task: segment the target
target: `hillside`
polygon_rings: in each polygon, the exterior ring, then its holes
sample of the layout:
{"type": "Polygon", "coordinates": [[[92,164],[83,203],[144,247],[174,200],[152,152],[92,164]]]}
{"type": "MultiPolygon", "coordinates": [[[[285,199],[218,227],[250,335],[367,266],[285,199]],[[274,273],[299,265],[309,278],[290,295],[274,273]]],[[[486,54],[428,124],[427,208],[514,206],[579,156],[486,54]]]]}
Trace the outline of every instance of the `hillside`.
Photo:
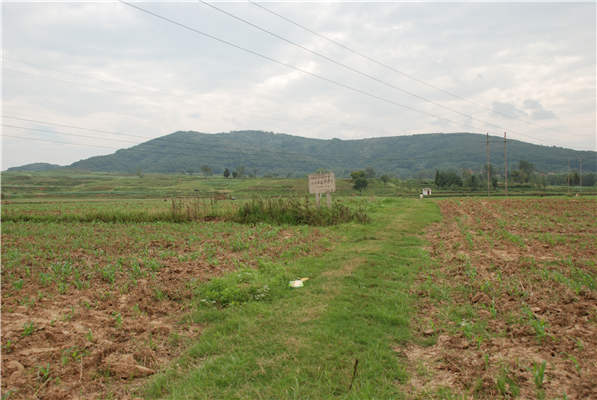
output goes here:
{"type": "MultiPolygon", "coordinates": [[[[232,169],[243,165],[247,172],[255,172],[259,175],[276,174],[283,176],[301,176],[322,168],[332,170],[341,176],[346,176],[353,170],[372,166],[378,172],[388,173],[403,177],[419,174],[432,175],[435,169],[464,168],[479,170],[485,162],[485,135],[469,133],[431,134],[350,140],[333,139],[329,140],[315,139],[257,131],[239,131],[227,133],[208,134],[189,131],[185,132],[179,131],[106,156],[98,156],[72,163],[71,167],[93,171],[116,172],[199,172],[202,165],[208,166],[218,175],[226,168],[232,169]]],[[[597,171],[597,152],[572,150],[556,147],[541,146],[513,140],[509,141],[508,156],[511,168],[515,168],[519,160],[526,160],[535,164],[536,169],[543,172],[559,172],[567,170],[569,159],[574,169],[579,158],[583,158],[583,172],[597,171]]],[[[492,164],[503,169],[503,138],[490,136],[492,164]]]]}
{"type": "Polygon", "coordinates": [[[30,163],[32,164],[28,164],[17,167],[8,168],[7,171],[45,171],[60,168],[62,168],[62,166],[56,164],[44,163],[30,163]]]}

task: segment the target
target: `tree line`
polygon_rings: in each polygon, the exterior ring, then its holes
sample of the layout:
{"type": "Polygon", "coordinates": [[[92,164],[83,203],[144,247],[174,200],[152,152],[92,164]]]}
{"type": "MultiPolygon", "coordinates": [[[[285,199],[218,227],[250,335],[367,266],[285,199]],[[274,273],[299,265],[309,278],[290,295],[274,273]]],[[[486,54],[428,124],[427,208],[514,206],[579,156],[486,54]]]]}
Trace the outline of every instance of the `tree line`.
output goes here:
{"type": "MultiPolygon", "coordinates": [[[[582,183],[582,186],[594,186],[597,182],[597,174],[593,173],[588,173],[582,174],[582,179],[578,171],[572,171],[568,173],[553,174],[555,173],[545,174],[537,171],[533,163],[521,159],[518,164],[518,168],[508,171],[508,183],[522,185],[533,185],[539,187],[544,187],[548,185],[566,185],[577,186],[582,183]]],[[[498,186],[498,176],[503,183],[505,179],[503,171],[498,170],[495,166],[491,165],[484,165],[480,173],[476,174],[470,169],[464,169],[459,173],[453,169],[443,170],[437,169],[435,173],[434,183],[437,188],[468,188],[472,190],[476,190],[487,186],[488,179],[490,180],[490,184],[495,190],[498,186]]]]}

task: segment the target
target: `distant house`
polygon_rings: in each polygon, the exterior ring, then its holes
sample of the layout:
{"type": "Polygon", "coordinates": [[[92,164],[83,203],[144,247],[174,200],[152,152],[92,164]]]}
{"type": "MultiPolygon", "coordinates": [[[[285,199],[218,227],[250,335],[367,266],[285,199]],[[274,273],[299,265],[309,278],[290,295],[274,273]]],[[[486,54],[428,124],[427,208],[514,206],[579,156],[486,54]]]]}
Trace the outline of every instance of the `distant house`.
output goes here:
{"type": "Polygon", "coordinates": [[[425,196],[430,196],[432,192],[431,193],[431,188],[423,188],[422,191],[422,195],[425,196]]]}

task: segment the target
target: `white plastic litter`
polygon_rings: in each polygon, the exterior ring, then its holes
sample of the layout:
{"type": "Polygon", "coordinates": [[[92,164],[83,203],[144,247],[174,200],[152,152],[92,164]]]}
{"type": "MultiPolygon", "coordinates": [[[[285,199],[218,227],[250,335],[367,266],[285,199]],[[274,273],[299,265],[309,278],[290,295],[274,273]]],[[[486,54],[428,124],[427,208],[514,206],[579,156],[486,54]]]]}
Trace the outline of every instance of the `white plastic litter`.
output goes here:
{"type": "Polygon", "coordinates": [[[310,278],[302,278],[297,280],[291,281],[289,283],[289,287],[294,288],[299,288],[304,286],[304,281],[308,280],[310,278]]]}

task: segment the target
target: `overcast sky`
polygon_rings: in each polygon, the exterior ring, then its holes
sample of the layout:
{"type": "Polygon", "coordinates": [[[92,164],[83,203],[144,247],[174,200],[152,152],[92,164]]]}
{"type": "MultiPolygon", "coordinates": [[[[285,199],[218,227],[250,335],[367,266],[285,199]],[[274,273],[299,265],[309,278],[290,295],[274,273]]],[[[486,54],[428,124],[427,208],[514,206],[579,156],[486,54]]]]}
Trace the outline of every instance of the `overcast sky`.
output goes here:
{"type": "Polygon", "coordinates": [[[36,161],[66,164],[180,130],[192,130],[210,133],[250,129],[280,132],[307,137],[348,139],[432,132],[487,132],[501,136],[506,129],[512,138],[540,144],[596,150],[596,3],[500,3],[262,3],[268,8],[384,64],[457,96],[431,88],[322,39],[247,2],[215,3],[218,7],[379,80],[367,78],[266,34],[198,2],[141,3],[137,5],[201,31],[339,83],[384,99],[372,98],[215,41],[116,2],[74,3],[2,3],[3,64],[2,69],[2,169],[36,161]],[[117,135],[51,125],[46,122],[124,133],[117,135]],[[44,121],[31,123],[7,116],[44,121]],[[37,131],[20,129],[13,126],[41,129],[37,131]],[[412,97],[396,88],[418,95],[412,97]],[[415,112],[397,104],[420,110],[415,112]]]}

